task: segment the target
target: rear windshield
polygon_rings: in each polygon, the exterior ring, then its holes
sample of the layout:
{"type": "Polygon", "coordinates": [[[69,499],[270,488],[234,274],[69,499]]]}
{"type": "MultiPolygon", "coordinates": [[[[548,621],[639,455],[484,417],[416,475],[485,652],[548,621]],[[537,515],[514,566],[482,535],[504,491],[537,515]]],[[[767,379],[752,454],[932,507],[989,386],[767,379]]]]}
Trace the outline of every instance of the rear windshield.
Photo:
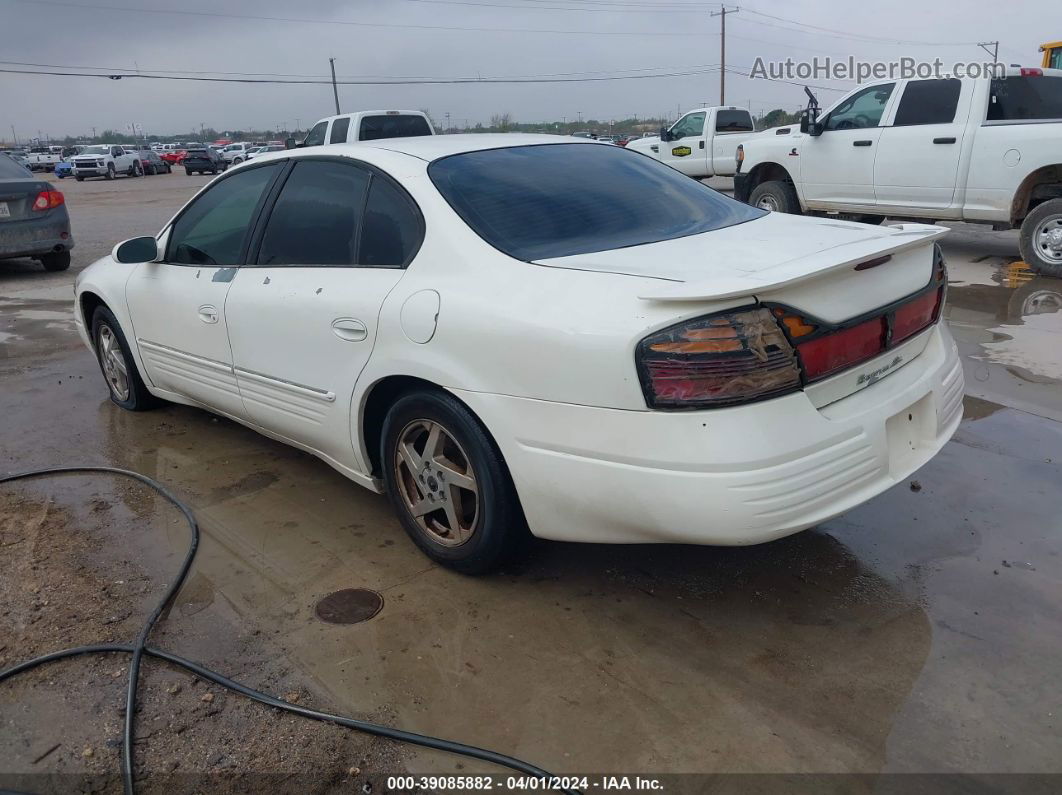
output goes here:
{"type": "Polygon", "coordinates": [[[362,117],[359,135],[359,140],[365,141],[403,137],[413,137],[431,135],[432,131],[426,120],[422,116],[400,115],[374,115],[362,117]]]}
{"type": "Polygon", "coordinates": [[[428,167],[433,184],[468,225],[494,247],[515,258],[529,261],[616,249],[694,235],[758,218],[764,212],[729,198],[647,156],[609,145],[574,143],[526,146],[470,152],[439,159],[428,167]]]}
{"type": "Polygon", "coordinates": [[[992,80],[990,100],[987,117],[989,121],[1008,121],[1062,119],[1062,78],[1042,76],[1032,76],[1028,77],[1013,76],[992,80]]]}
{"type": "Polygon", "coordinates": [[[721,132],[750,132],[754,129],[751,116],[748,111],[736,110],[718,110],[716,120],[716,131],[721,132]]]}

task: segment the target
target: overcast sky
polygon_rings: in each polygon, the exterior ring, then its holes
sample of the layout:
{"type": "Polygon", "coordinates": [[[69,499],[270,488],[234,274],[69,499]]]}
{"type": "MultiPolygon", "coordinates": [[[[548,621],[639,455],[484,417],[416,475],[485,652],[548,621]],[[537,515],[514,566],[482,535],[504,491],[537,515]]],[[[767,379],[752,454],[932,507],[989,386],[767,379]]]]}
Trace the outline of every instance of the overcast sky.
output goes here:
{"type": "MultiPolygon", "coordinates": [[[[373,2],[326,0],[0,0],[0,59],[9,62],[123,69],[328,75],[328,56],[334,56],[339,77],[491,77],[582,73],[590,77],[642,70],[685,71],[717,65],[720,59],[718,4],[681,0],[380,0],[373,2]]],[[[941,57],[947,62],[985,58],[975,41],[1000,39],[1000,61],[1039,64],[1038,44],[1062,38],[1058,0],[929,3],[919,0],[859,4],[837,0],[757,0],[727,18],[727,64],[748,69],[757,57],[768,59],[856,56],[868,60],[941,57]],[[897,40],[928,42],[932,45],[897,44],[897,40]],[[1057,29],[1045,28],[1045,20],[1057,21],[1057,29]]],[[[82,134],[139,123],[147,133],[176,134],[204,125],[218,129],[292,127],[298,118],[303,126],[335,111],[329,85],[287,86],[0,74],[0,138],[9,138],[12,124],[20,136],[82,134]]],[[[719,101],[719,75],[715,72],[634,80],[518,85],[339,86],[342,109],[427,108],[439,122],[487,121],[492,114],[508,112],[518,121],[649,116],[719,101]]],[[[804,103],[800,87],[727,75],[727,101],[759,112],[780,106],[793,110],[804,103]]],[[[839,94],[820,91],[824,106],[839,94]]],[[[33,68],[4,63],[0,68],[33,68]]]]}

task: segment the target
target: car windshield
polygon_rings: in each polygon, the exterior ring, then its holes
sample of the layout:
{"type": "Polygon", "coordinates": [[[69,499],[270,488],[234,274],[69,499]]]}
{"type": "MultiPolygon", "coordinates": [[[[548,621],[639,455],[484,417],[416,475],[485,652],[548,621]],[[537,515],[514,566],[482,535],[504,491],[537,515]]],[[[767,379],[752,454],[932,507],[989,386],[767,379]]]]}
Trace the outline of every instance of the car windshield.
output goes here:
{"type": "Polygon", "coordinates": [[[87,146],[81,154],[94,155],[106,155],[110,153],[111,146],[106,145],[98,145],[94,146],[87,146]]]}
{"type": "Polygon", "coordinates": [[[463,220],[489,244],[518,260],[531,261],[622,248],[699,234],[761,217],[765,212],[735,201],[647,156],[612,146],[570,143],[503,148],[456,154],[433,162],[427,171],[436,187],[463,220]]]}

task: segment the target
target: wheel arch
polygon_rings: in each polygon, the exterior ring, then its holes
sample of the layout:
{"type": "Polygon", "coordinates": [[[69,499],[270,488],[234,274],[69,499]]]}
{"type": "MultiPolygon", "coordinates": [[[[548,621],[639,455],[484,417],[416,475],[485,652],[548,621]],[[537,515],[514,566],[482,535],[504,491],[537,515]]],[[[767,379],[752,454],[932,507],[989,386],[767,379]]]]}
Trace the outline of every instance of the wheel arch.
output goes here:
{"type": "Polygon", "coordinates": [[[380,450],[384,420],[390,408],[401,396],[417,390],[447,392],[445,388],[439,384],[424,378],[409,375],[393,374],[382,377],[367,388],[361,400],[358,422],[360,433],[361,452],[369,468],[369,474],[375,478],[380,478],[383,472],[380,450]]]}
{"type": "Polygon", "coordinates": [[[749,182],[748,187],[749,193],[758,186],[764,182],[776,180],[788,182],[797,187],[789,172],[785,167],[774,161],[767,161],[754,166],[749,172],[749,182]]]}
{"type": "Polygon", "coordinates": [[[1035,207],[1045,201],[1055,198],[1062,198],[1062,164],[1052,164],[1037,169],[1026,176],[1017,189],[1012,201],[1010,215],[1012,224],[1018,226],[1035,207]]]}

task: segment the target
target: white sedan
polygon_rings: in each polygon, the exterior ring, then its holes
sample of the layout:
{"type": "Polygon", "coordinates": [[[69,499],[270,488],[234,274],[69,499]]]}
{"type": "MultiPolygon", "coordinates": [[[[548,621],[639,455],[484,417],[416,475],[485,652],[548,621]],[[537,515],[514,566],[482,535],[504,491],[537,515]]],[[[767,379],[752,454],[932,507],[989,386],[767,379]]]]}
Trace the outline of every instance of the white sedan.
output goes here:
{"type": "Polygon", "coordinates": [[[737,545],[768,541],[818,524],[901,482],[942,448],[962,418],[963,379],[955,345],[940,317],[947,280],[934,226],[881,227],[771,213],[741,204],[639,153],[551,136],[447,135],[263,154],[215,179],[185,205],[157,236],[128,240],[78,275],[75,312],[82,337],[98,358],[114,404],[136,412],[163,400],[203,407],[314,454],[360,485],[389,494],[402,525],[428,557],[466,573],[487,572],[512,554],[526,535],[581,542],[672,542],[737,545]]]}

